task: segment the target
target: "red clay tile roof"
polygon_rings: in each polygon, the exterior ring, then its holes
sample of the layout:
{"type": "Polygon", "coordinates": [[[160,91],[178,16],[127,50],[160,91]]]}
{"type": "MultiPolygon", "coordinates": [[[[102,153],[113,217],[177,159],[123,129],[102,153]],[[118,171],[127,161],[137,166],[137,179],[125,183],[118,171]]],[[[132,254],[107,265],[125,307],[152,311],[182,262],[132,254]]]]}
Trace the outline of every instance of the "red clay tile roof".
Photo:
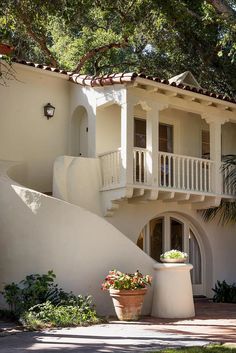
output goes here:
{"type": "Polygon", "coordinates": [[[174,82],[170,83],[167,79],[162,79],[158,77],[154,77],[143,73],[137,74],[139,73],[119,73],[117,74],[111,74],[98,77],[96,76],[90,76],[86,75],[74,74],[70,76],[70,80],[74,81],[74,82],[84,86],[89,86],[94,87],[111,85],[116,84],[120,84],[134,81],[138,77],[168,85],[179,88],[183,90],[189,91],[207,96],[226,101],[233,103],[236,103],[236,100],[228,97],[228,96],[222,94],[218,94],[201,88],[192,87],[188,85],[178,84],[174,82]]]}
{"type": "Polygon", "coordinates": [[[13,58],[12,61],[16,63],[20,64],[37,68],[48,71],[59,73],[60,74],[69,75],[73,74],[71,72],[67,72],[67,71],[56,68],[51,67],[51,66],[40,64],[35,63],[28,61],[22,60],[15,58],[13,58]]]}
{"type": "Polygon", "coordinates": [[[70,80],[74,81],[76,83],[84,86],[88,86],[95,87],[111,85],[116,84],[120,84],[134,81],[135,79],[138,75],[135,73],[113,73],[115,74],[104,75],[99,77],[97,76],[93,76],[76,74],[72,74],[70,78],[70,80]]]}
{"type": "Polygon", "coordinates": [[[100,76],[93,76],[76,74],[48,66],[14,58],[11,60],[16,63],[33,67],[48,71],[54,72],[66,75],[68,75],[70,80],[76,83],[84,86],[97,87],[112,85],[117,84],[122,84],[135,81],[137,77],[146,79],[152,81],[179,88],[180,89],[196,93],[236,104],[236,99],[230,98],[225,95],[212,92],[205,89],[193,87],[189,86],[190,85],[176,84],[175,82],[169,83],[168,79],[162,79],[158,77],[154,77],[143,73],[116,73],[100,76]]]}

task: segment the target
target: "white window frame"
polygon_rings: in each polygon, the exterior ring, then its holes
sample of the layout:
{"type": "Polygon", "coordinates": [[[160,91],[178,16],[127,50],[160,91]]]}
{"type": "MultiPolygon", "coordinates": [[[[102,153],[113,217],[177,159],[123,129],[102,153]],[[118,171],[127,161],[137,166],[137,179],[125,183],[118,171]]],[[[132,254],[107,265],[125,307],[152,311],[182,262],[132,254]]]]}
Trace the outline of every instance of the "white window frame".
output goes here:
{"type": "Polygon", "coordinates": [[[195,237],[198,243],[201,255],[201,284],[193,284],[193,295],[206,295],[206,261],[204,248],[202,240],[200,235],[195,226],[186,219],[178,214],[174,213],[163,213],[153,218],[147,223],[143,229],[144,233],[144,243],[143,241],[144,246],[143,251],[147,253],[150,257],[150,221],[154,219],[163,218],[164,224],[163,250],[164,252],[170,250],[170,225],[171,219],[175,219],[177,221],[182,223],[184,228],[183,235],[184,235],[183,244],[184,251],[189,254],[189,235],[190,229],[195,237]]]}

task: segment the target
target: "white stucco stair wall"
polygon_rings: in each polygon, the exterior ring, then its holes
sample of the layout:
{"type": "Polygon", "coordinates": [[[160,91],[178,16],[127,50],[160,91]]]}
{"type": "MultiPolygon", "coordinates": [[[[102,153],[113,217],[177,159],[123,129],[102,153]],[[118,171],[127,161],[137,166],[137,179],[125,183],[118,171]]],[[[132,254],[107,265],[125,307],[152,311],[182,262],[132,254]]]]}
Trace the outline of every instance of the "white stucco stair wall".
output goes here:
{"type": "MultiPolygon", "coordinates": [[[[44,273],[50,269],[56,273],[58,284],[66,290],[85,295],[90,293],[93,297],[99,313],[106,315],[113,313],[112,304],[108,294],[101,291],[100,286],[109,269],[116,268],[128,272],[134,272],[137,268],[144,273],[153,275],[153,260],[143,252],[130,240],[104,219],[82,208],[26,188],[16,183],[7,176],[7,171],[13,167],[14,163],[2,162],[0,166],[0,262],[0,282],[2,290],[4,284],[23,279],[25,275],[32,273],[44,273]]],[[[145,300],[144,313],[150,313],[152,301],[152,288],[150,288],[145,300]]]]}

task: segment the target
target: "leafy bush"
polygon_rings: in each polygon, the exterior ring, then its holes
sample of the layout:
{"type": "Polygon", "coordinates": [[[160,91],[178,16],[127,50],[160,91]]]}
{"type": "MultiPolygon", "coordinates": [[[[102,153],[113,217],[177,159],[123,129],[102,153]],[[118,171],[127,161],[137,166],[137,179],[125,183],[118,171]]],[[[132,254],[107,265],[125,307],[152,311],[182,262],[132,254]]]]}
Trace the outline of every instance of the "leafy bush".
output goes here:
{"type": "Polygon", "coordinates": [[[213,301],[215,302],[232,303],[236,303],[236,284],[227,284],[226,281],[221,281],[223,282],[217,281],[215,288],[211,289],[214,291],[213,301]]]}
{"type": "Polygon", "coordinates": [[[68,293],[57,286],[59,285],[54,283],[55,275],[52,270],[47,273],[42,275],[36,274],[29,275],[18,284],[14,283],[5,285],[4,290],[2,293],[10,309],[10,313],[26,326],[32,329],[38,329],[47,326],[73,326],[84,323],[94,323],[98,321],[90,296],[84,298],[81,296],[76,296],[71,292],[68,293]]]}
{"type": "Polygon", "coordinates": [[[42,304],[39,304],[31,308],[26,312],[22,318],[22,324],[30,329],[39,329],[45,327],[54,327],[61,326],[59,327],[75,326],[95,323],[99,322],[94,309],[93,309],[90,296],[84,298],[81,296],[77,296],[77,301],[58,306],[54,305],[49,301],[42,304]]]}
{"type": "Polygon", "coordinates": [[[27,310],[31,307],[37,304],[45,302],[49,297],[56,298],[59,296],[61,289],[58,289],[58,285],[54,283],[55,275],[52,270],[47,272],[49,273],[43,275],[35,274],[28,275],[27,277],[18,284],[14,283],[9,284],[5,285],[4,289],[2,293],[5,299],[8,304],[11,311],[15,313],[19,316],[23,312],[27,310]]]}

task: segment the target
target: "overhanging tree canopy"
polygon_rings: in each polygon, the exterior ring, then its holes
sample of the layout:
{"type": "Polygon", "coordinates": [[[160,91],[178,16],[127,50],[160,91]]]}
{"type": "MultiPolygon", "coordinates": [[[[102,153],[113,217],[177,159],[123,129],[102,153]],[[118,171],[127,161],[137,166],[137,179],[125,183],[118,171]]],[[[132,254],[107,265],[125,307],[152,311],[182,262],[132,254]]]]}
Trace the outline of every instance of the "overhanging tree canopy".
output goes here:
{"type": "Polygon", "coordinates": [[[186,70],[191,70],[203,87],[208,87],[215,91],[226,92],[233,97],[236,92],[236,72],[235,68],[236,50],[236,0],[228,0],[119,0],[2,0],[0,6],[0,24],[1,34],[0,41],[7,42],[15,47],[15,55],[20,58],[63,68],[72,71],[97,75],[115,71],[144,71],[150,74],[168,78],[186,70]]]}

